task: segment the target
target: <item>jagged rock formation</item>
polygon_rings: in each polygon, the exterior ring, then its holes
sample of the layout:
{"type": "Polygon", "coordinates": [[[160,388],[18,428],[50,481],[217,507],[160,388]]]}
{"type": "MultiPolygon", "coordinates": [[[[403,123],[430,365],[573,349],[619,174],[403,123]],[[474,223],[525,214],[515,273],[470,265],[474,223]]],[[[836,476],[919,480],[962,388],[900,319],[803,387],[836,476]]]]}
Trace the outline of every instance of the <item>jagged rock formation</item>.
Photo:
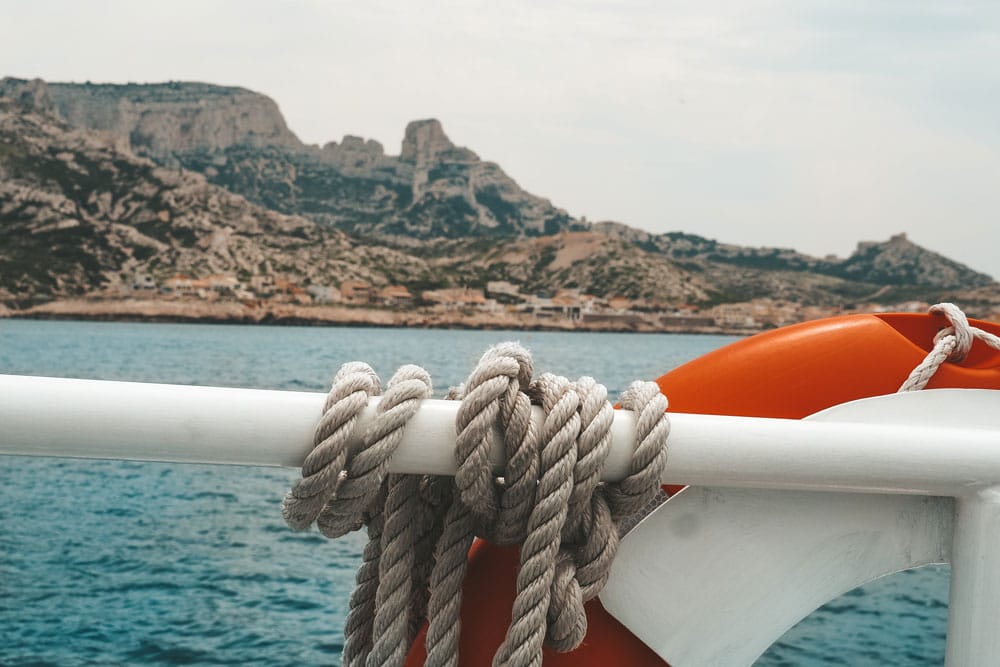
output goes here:
{"type": "Polygon", "coordinates": [[[385,248],[367,246],[301,216],[288,216],[256,206],[188,171],[165,168],[121,150],[107,135],[74,130],[52,116],[26,112],[18,103],[0,99],[0,288],[11,302],[100,292],[128,284],[136,274],[147,274],[161,281],[177,271],[198,276],[222,273],[246,277],[261,273],[281,273],[303,284],[363,279],[375,284],[387,284],[390,275],[401,275],[412,281],[427,280],[425,261],[385,248]]]}
{"type": "Polygon", "coordinates": [[[407,126],[399,156],[386,155],[380,143],[347,135],[340,144],[330,142],[321,148],[302,144],[287,127],[276,104],[268,97],[245,89],[197,83],[133,84],[65,84],[7,78],[0,81],[0,96],[20,97],[30,89],[39,102],[37,110],[53,110],[74,127],[108,132],[126,142],[130,150],[166,166],[179,166],[205,174],[209,181],[281,213],[304,215],[316,221],[359,234],[407,243],[415,239],[477,235],[505,236],[538,235],[585,227],[548,201],[525,192],[494,163],[482,161],[473,151],[453,145],[437,120],[414,121],[407,126]]]}
{"type": "Polygon", "coordinates": [[[347,135],[340,144],[330,142],[320,149],[309,147],[292,150],[271,146],[262,148],[238,144],[222,150],[197,149],[177,156],[185,167],[205,174],[210,180],[259,203],[287,213],[297,213],[356,234],[409,246],[414,240],[476,236],[534,236],[584,227],[550,202],[523,191],[496,163],[481,161],[473,151],[453,145],[437,120],[412,121],[406,128],[400,156],[386,155],[378,142],[347,135]]]}

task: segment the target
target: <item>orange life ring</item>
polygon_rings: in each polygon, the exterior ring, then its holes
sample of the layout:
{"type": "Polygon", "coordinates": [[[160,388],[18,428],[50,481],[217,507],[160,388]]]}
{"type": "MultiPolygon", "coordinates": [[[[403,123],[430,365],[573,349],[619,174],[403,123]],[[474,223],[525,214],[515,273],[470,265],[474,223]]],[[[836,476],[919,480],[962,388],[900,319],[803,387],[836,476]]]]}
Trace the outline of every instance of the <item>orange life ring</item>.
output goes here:
{"type": "MultiPolygon", "coordinates": [[[[934,334],[944,325],[941,317],[911,314],[865,314],[832,318],[799,324],[750,337],[700,357],[658,378],[657,383],[670,400],[670,412],[800,419],[828,407],[856,399],[894,393],[932,347],[934,334]]],[[[474,666],[490,665],[493,655],[505,636],[514,598],[518,553],[516,548],[502,548],[477,540],[471,551],[463,597],[460,665],[474,666]]],[[[587,604],[588,630],[584,643],[574,652],[562,654],[545,649],[545,665],[662,665],[666,664],[594,600],[587,604]]],[[[1000,389],[1000,352],[976,343],[963,364],[943,364],[927,387],[1000,389]]],[[[417,637],[405,663],[410,667],[424,664],[424,629],[417,637]]],[[[1000,336],[1000,325],[974,320],[972,324],[1000,336]]]]}

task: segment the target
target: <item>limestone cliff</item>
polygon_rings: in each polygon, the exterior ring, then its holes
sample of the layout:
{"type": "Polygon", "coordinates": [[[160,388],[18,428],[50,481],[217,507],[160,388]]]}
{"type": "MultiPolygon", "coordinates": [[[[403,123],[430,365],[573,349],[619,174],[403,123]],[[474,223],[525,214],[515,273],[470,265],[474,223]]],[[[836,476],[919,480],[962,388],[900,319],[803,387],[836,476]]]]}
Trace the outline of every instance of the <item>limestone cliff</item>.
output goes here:
{"type": "Polygon", "coordinates": [[[63,119],[75,127],[107,131],[128,139],[131,149],[164,160],[197,148],[221,150],[233,145],[300,147],[301,143],[288,128],[275,102],[266,96],[239,87],[224,87],[198,83],[169,82],[160,84],[49,84],[49,90],[53,105],[63,119]]]}
{"type": "Polygon", "coordinates": [[[220,273],[247,277],[257,274],[279,273],[300,284],[337,284],[348,279],[362,279],[377,285],[389,283],[389,275],[400,275],[414,281],[427,279],[424,261],[386,248],[370,247],[301,216],[289,216],[256,206],[188,171],[165,168],[122,149],[111,136],[73,129],[53,116],[28,112],[20,103],[0,99],[0,301],[30,302],[47,298],[108,292],[130,284],[136,275],[148,275],[160,282],[177,271],[199,277],[220,273]]]}
{"type": "Polygon", "coordinates": [[[412,121],[406,128],[399,156],[387,155],[380,143],[348,135],[341,142],[292,150],[278,146],[257,147],[238,144],[222,150],[197,149],[177,157],[185,167],[205,174],[213,182],[281,212],[303,214],[314,220],[361,235],[408,246],[415,240],[472,236],[535,236],[586,227],[546,200],[523,191],[496,163],[481,160],[473,151],[452,144],[438,120],[412,121]]]}
{"type": "Polygon", "coordinates": [[[407,125],[399,156],[386,155],[380,143],[350,135],[321,147],[303,145],[290,131],[273,99],[242,88],[183,82],[152,84],[94,84],[50,83],[7,78],[0,81],[0,96],[37,98],[36,109],[53,110],[73,127],[110,133],[126,143],[129,150],[168,167],[182,167],[205,174],[208,180],[256,203],[292,215],[304,215],[316,221],[367,236],[376,236],[406,244],[415,239],[476,235],[499,236],[541,235],[585,227],[545,199],[524,192],[497,164],[482,160],[472,151],[452,144],[438,120],[417,121],[407,125]]]}

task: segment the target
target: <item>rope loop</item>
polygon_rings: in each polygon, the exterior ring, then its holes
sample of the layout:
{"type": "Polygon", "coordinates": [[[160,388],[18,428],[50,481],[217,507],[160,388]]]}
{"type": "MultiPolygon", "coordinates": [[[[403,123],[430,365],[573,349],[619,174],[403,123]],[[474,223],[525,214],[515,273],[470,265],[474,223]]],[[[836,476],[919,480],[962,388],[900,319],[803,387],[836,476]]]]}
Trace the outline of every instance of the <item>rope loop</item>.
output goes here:
{"type": "Polygon", "coordinates": [[[954,338],[954,347],[947,360],[953,363],[960,363],[965,360],[973,344],[974,334],[966,316],[964,312],[954,304],[943,302],[930,307],[928,313],[943,316],[948,322],[950,326],[942,329],[935,335],[934,340],[935,345],[949,335],[954,338]]]}
{"type": "Polygon", "coordinates": [[[1000,338],[978,327],[970,325],[964,312],[955,304],[944,302],[930,307],[929,313],[943,316],[949,325],[941,329],[934,336],[932,349],[921,363],[911,372],[898,391],[900,393],[924,389],[944,362],[961,363],[966,359],[976,339],[995,349],[1000,350],[1000,338]]]}
{"type": "Polygon", "coordinates": [[[400,368],[390,380],[386,393],[376,407],[375,416],[362,437],[362,449],[350,460],[342,473],[333,498],[323,508],[316,520],[317,525],[323,535],[330,538],[336,538],[360,528],[364,522],[365,514],[380,492],[388,470],[389,461],[402,439],[403,427],[418,409],[420,401],[432,393],[430,377],[424,369],[412,364],[400,368]]]}
{"type": "Polygon", "coordinates": [[[336,375],[324,406],[324,411],[314,435],[314,447],[303,462],[301,479],[296,482],[283,501],[282,512],[286,523],[295,530],[305,530],[317,519],[324,508],[332,499],[344,474],[348,453],[348,444],[353,434],[359,416],[371,397],[381,394],[381,386],[378,377],[369,365],[361,362],[352,362],[342,366],[336,375]]]}
{"type": "Polygon", "coordinates": [[[348,451],[361,413],[380,389],[379,380],[370,367],[357,361],[344,365],[336,375],[299,479],[284,500],[282,514],[291,528],[303,531],[314,523],[326,537],[337,537],[366,525],[368,538],[346,622],[343,661],[349,667],[401,665],[420,624],[428,620],[426,665],[457,665],[462,587],[469,549],[475,536],[503,545],[521,544],[516,594],[507,635],[494,658],[494,665],[541,665],[543,644],[559,651],[571,651],[582,643],[588,629],[584,603],[597,596],[607,581],[621,535],[664,498],[659,484],[665,465],[668,433],[667,402],[655,383],[633,383],[620,399],[623,407],[636,413],[637,441],[627,478],[615,484],[600,482],[609,451],[614,413],[605,387],[588,376],[574,381],[550,373],[534,378],[531,354],[518,343],[504,343],[487,350],[463,385],[449,391],[448,398],[462,400],[456,418],[455,478],[388,474],[389,460],[400,444],[405,425],[432,391],[430,376],[419,366],[404,366],[392,377],[362,437],[359,452],[348,451]],[[499,478],[494,474],[489,452],[495,428],[501,433],[506,463],[499,478]],[[540,405],[543,416],[540,426],[532,417],[533,405],[540,405]]]}

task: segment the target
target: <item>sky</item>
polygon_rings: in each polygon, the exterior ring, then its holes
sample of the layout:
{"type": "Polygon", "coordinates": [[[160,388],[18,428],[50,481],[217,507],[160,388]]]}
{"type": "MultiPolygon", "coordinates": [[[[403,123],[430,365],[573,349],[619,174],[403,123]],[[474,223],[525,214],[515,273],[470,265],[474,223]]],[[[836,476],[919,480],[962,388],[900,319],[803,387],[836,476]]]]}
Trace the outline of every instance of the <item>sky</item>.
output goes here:
{"type": "Polygon", "coordinates": [[[204,0],[156,2],[0,1],[0,76],[39,77],[50,81],[141,82],[192,80],[248,87],[276,100],[292,130],[305,142],[321,144],[351,134],[379,140],[390,154],[398,154],[404,127],[412,119],[438,117],[452,140],[501,165],[521,186],[590,221],[615,220],[654,232],[683,231],[738,244],[789,247],[815,255],[849,255],[859,240],[884,240],[897,233],[1000,279],[1000,3],[908,0],[756,0],[747,2],[643,0],[565,2],[457,0],[446,2],[204,0]]]}

